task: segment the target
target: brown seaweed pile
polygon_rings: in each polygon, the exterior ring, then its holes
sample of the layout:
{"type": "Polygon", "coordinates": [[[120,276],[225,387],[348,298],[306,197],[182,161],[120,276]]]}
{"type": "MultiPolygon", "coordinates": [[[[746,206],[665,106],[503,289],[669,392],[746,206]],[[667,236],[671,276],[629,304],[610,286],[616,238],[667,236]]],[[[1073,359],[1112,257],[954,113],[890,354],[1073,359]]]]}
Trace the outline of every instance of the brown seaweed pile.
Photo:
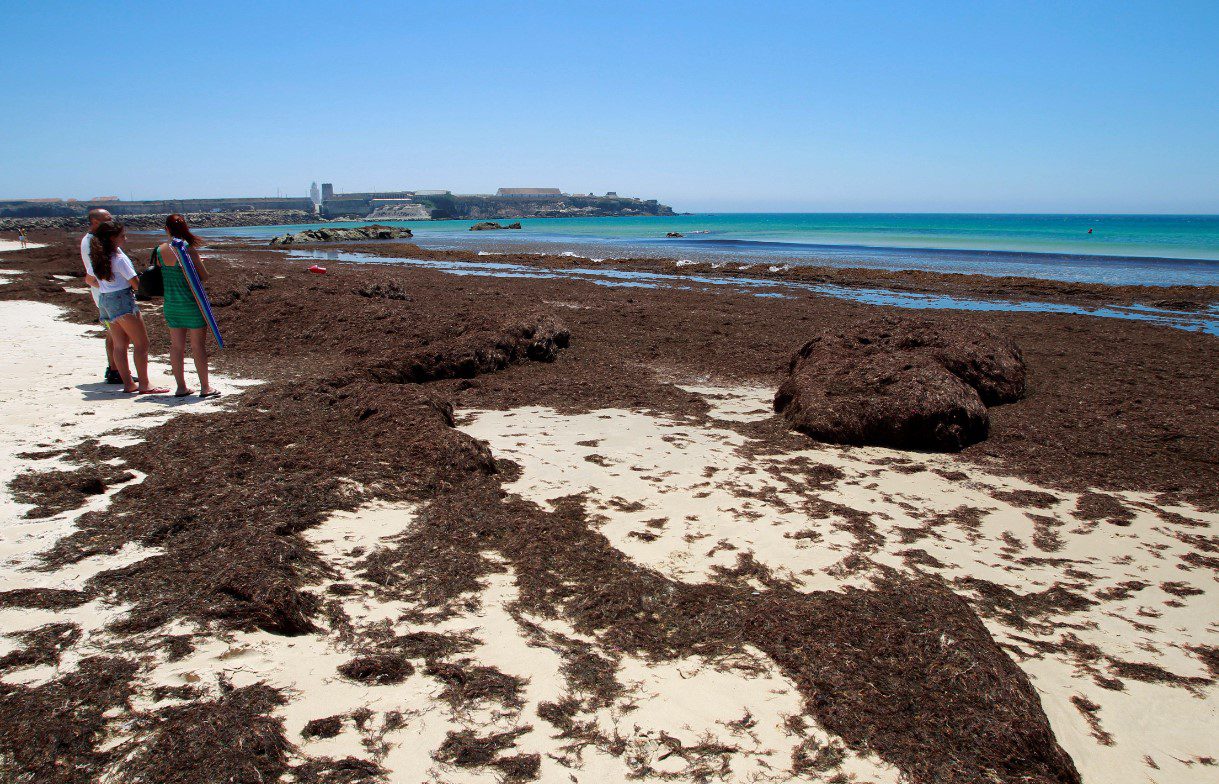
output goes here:
{"type": "Polygon", "coordinates": [[[1012,341],[981,330],[944,326],[905,317],[884,317],[866,321],[845,330],[826,329],[803,345],[792,358],[787,376],[776,395],[773,406],[794,428],[817,439],[834,443],[882,445],[903,449],[957,451],[988,436],[989,422],[988,406],[1020,400],[1025,390],[1026,367],[1021,353],[1012,341]]]}
{"type": "MultiPolygon", "coordinates": [[[[615,291],[571,281],[455,280],[427,270],[400,270],[393,281],[410,297],[383,296],[386,273],[337,265],[328,276],[309,277],[274,254],[249,251],[240,266],[218,261],[215,273],[243,293],[222,310],[232,340],[223,363],[270,382],[233,399],[227,411],[177,418],[148,431],[141,445],[92,450],[80,470],[97,472],[112,457],[148,477],[115,493],[108,508],[83,515],[75,532],[44,555],[48,569],[137,542],[160,550],[137,564],[100,574],[80,591],[24,590],[0,594],[0,606],[70,607],[101,596],[135,604],[113,631],[121,640],[183,619],[216,628],[304,635],[334,610],[313,586],[338,576],[300,534],[330,515],[373,500],[417,502],[421,508],[408,532],[360,560],[355,572],[383,598],[401,599],[430,619],[462,611],[486,575],[512,568],[522,609],[541,618],[561,618],[601,641],[598,650],[571,650],[565,658],[590,694],[613,693],[611,657],[622,651],[652,658],[722,657],[749,645],[765,652],[799,688],[808,715],[855,749],[876,754],[916,782],[1076,782],[1079,774],[1055,741],[1033,688],[964,602],[939,580],[890,575],[871,589],[805,595],[748,561],[701,586],[679,583],[630,561],[595,530],[579,497],[560,500],[552,512],[505,494],[501,484],[508,466],[452,425],[457,406],[646,407],[696,417],[706,406],[655,378],[659,369],[777,380],[794,336],[866,311],[847,302],[796,308],[781,302],[689,292],[615,291]],[[560,322],[534,308],[547,299],[586,302],[560,322]]],[[[1065,484],[1144,488],[1204,499],[1214,445],[1196,434],[1219,433],[1219,422],[1204,401],[1215,384],[1201,365],[1211,358],[1196,336],[1151,330],[1136,360],[1148,369],[1145,392],[1129,402],[1120,431],[1107,421],[1119,373],[1086,352],[1089,342],[1042,327],[1063,320],[1045,315],[1006,319],[1039,378],[1036,393],[1019,406],[995,409],[1006,421],[973,459],[1009,458],[1020,473],[1051,472],[1065,484]],[[1168,386],[1195,419],[1188,437],[1164,441],[1176,414],[1146,403],[1168,386]],[[1166,355],[1185,367],[1167,381],[1166,355]],[[1135,452],[1117,459],[1105,451],[1120,446],[1135,452]]],[[[0,685],[0,771],[41,781],[86,782],[119,764],[126,779],[151,781],[274,780],[289,771],[291,743],[271,713],[282,696],[262,685],[188,697],[186,703],[136,715],[128,703],[140,664],[96,656],[43,686],[0,685]],[[114,714],[134,721],[135,737],[105,752],[114,714]]],[[[353,628],[351,677],[373,683],[420,667],[459,702],[482,698],[517,705],[521,684],[512,677],[453,657],[466,648],[461,639],[415,634],[381,637],[353,628]]],[[[494,766],[504,777],[525,780],[538,775],[537,757],[512,753],[515,737],[457,733],[431,752],[444,764],[494,766]]],[[[72,272],[72,247],[33,257],[34,280],[7,285],[0,298],[35,297],[85,311],[45,276],[72,272]]],[[[372,781],[383,774],[373,762],[313,759],[293,771],[299,781],[372,781]]],[[[22,478],[24,492],[64,509],[88,498],[65,474],[47,472],[22,478]]],[[[1094,323],[1079,327],[1122,351],[1136,352],[1134,326],[1094,323]]],[[[1038,606],[992,591],[993,612],[1036,618],[1038,606]]],[[[571,706],[552,704],[544,720],[575,731],[571,706]]],[[[31,656],[52,657],[62,630],[33,641],[31,656]]],[[[1091,499],[1086,505],[1100,519],[1121,519],[1120,511],[1091,499]]],[[[775,426],[757,435],[783,445],[790,436],[775,426]]],[[[819,751],[807,750],[799,765],[825,764],[819,751]]],[[[865,540],[874,521],[853,522],[865,540]]]]}
{"type": "Polygon", "coordinates": [[[433,348],[418,350],[402,358],[390,358],[371,364],[365,372],[376,381],[399,383],[421,383],[454,378],[467,379],[501,370],[511,364],[527,360],[553,361],[560,350],[569,346],[570,332],[559,319],[547,314],[536,314],[510,325],[480,324],[462,332],[458,337],[433,348]]]}

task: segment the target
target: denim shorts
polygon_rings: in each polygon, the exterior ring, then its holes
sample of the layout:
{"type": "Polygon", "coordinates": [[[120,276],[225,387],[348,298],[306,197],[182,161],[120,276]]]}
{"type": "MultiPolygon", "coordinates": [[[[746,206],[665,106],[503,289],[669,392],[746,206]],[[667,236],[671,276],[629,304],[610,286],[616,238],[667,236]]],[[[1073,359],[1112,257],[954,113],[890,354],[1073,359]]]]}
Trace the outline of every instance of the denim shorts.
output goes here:
{"type": "Polygon", "coordinates": [[[98,301],[99,319],[104,325],[124,316],[139,313],[133,290],[128,288],[117,291],[101,293],[98,301]]]}

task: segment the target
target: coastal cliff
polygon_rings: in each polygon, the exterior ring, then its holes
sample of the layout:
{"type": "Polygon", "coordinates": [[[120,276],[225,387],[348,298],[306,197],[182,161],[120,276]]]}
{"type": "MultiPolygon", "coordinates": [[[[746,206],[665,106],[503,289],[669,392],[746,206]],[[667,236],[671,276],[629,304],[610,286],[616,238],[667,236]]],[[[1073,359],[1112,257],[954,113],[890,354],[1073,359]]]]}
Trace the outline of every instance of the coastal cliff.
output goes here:
{"type": "Polygon", "coordinates": [[[432,219],[463,219],[482,220],[536,218],[644,216],[670,216],[674,214],[672,208],[657,201],[608,196],[603,197],[567,195],[557,197],[446,195],[416,196],[415,200],[429,209],[432,219]]]}

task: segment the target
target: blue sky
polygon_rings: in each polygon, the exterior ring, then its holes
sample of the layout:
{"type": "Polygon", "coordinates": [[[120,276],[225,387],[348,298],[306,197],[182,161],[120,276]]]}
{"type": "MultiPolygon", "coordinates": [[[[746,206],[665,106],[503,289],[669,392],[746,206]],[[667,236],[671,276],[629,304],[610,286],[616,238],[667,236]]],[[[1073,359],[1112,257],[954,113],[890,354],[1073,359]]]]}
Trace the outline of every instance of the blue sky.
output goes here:
{"type": "Polygon", "coordinates": [[[303,194],[311,180],[334,181],[337,190],[434,188],[483,193],[502,186],[545,186],[656,197],[680,210],[889,211],[1219,212],[1219,2],[949,2],[740,2],[317,3],[313,2],[79,3],[1,0],[7,94],[0,126],[0,197],[117,195],[123,198],[303,194]]]}

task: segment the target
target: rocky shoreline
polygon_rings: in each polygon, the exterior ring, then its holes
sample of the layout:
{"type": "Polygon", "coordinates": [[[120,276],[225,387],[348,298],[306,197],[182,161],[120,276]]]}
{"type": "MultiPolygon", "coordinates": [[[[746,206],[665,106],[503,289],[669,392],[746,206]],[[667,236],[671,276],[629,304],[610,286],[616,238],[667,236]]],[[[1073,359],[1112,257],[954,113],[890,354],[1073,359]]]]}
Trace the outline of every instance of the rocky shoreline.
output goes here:
{"type": "MultiPolygon", "coordinates": [[[[190,213],[185,216],[193,228],[208,228],[304,224],[320,222],[318,217],[302,211],[275,211],[264,210],[220,213],[190,213]]],[[[71,231],[84,230],[88,221],[82,216],[63,217],[15,218],[0,218],[0,231],[14,231],[20,228],[30,231],[60,230],[71,231]]],[[[163,230],[166,214],[135,214],[118,216],[119,220],[129,229],[140,231],[163,230]]]]}
{"type": "MultiPolygon", "coordinates": [[[[784,300],[693,287],[617,288],[571,279],[496,278],[385,264],[331,263],[324,277],[262,243],[229,241],[217,246],[210,287],[229,346],[215,358],[220,370],[262,381],[220,412],[179,417],[148,431],[142,442],[64,444],[54,466],[28,469],[14,489],[47,516],[83,507],[99,485],[118,489],[40,557],[45,569],[69,568],[137,544],[150,552],[135,564],[103,571],[78,589],[0,591],[0,608],[79,607],[103,599],[130,607],[77,666],[39,681],[0,682],[0,757],[39,777],[83,784],[110,772],[196,783],[225,777],[384,782],[396,765],[390,745],[422,715],[450,730],[402,745],[432,762],[527,782],[556,764],[580,774],[581,754],[642,780],[703,780],[763,753],[761,703],[717,723],[733,740],[677,739],[681,728],[660,724],[651,738],[599,726],[597,716],[621,710],[635,725],[648,721],[629,691],[664,667],[683,667],[673,679],[739,676],[731,692],[790,684],[791,712],[774,737],[791,741],[767,772],[799,777],[871,764],[872,780],[965,784],[982,780],[1074,784],[1082,779],[1059,726],[1094,727],[1096,754],[1136,747],[1158,767],[1178,764],[1150,742],[1115,731],[1120,699],[1152,689],[1174,706],[1215,691],[1217,649],[1192,640],[1162,656],[1090,636],[1109,614],[1141,623],[1116,636],[1153,634],[1158,616],[1203,601],[1218,567],[1206,510],[1219,510],[1218,339],[1134,322],[1046,313],[921,312],[919,329],[995,335],[966,364],[1018,344],[1020,358],[1000,375],[1014,387],[989,414],[989,436],[950,456],[824,448],[779,417],[716,410],[743,387],[777,391],[791,368],[807,396],[810,372],[792,358],[813,337],[859,327],[894,310],[812,295],[784,300]],[[439,693],[462,725],[427,706],[317,707],[292,735],[280,706],[299,697],[263,681],[183,680],[145,686],[174,662],[245,661],[251,649],[290,640],[294,658],[324,645],[336,652],[308,683],[341,680],[365,695],[439,693]],[[1168,597],[1126,578],[1069,541],[1094,533],[1113,547],[1133,524],[1142,537],[1162,530],[1168,597]],[[311,537],[336,518],[369,510],[405,510],[402,526],[328,551],[311,537]],[[557,687],[488,661],[520,631],[520,650],[545,650],[557,687]],[[530,462],[528,449],[572,419],[572,464],[530,462]],[[670,457],[628,456],[615,436],[652,432],[670,457]],[[710,449],[678,490],[676,454],[710,449]],[[362,738],[347,755],[310,752],[332,736],[362,738]],[[1000,568],[956,571],[982,545],[1000,568]],[[1079,677],[1064,692],[1025,673],[1079,677]],[[915,508],[931,487],[941,487],[944,508],[915,508]],[[474,438],[463,416],[500,418],[474,438]],[[652,495],[630,496],[626,481],[651,482],[652,495]],[[745,544],[777,530],[775,548],[745,544]],[[673,560],[652,553],[659,544],[676,548],[673,560]],[[183,480],[203,464],[210,481],[183,480]],[[1138,593],[1147,615],[1122,602],[1138,593]],[[132,728],[114,744],[113,722],[132,728]],[[215,649],[217,634],[243,642],[215,649]],[[144,477],[127,487],[120,470],[144,477]]],[[[83,324],[97,319],[88,298],[68,290],[81,275],[72,239],[51,231],[31,238],[51,245],[0,259],[14,275],[0,289],[0,306],[30,299],[62,307],[83,324]]],[[[1,670],[70,656],[83,632],[70,624],[31,636],[1,670]]],[[[1030,284],[920,276],[918,286],[1020,296],[1030,284]]],[[[480,258],[473,254],[360,244],[349,249],[385,257],[480,258]]],[[[1054,295],[1110,301],[1144,293],[1060,287],[1054,295]]],[[[914,358],[985,385],[937,350],[914,358]]],[[[154,353],[167,349],[163,325],[149,316],[154,353]]],[[[537,266],[583,263],[560,257],[528,257],[537,266]]]]}
{"type": "Polygon", "coordinates": [[[369,226],[353,227],[343,227],[312,229],[294,233],[288,233],[274,237],[269,244],[274,245],[286,245],[308,243],[337,242],[348,242],[370,240],[405,239],[413,237],[413,233],[409,228],[393,227],[374,224],[369,226]]]}

